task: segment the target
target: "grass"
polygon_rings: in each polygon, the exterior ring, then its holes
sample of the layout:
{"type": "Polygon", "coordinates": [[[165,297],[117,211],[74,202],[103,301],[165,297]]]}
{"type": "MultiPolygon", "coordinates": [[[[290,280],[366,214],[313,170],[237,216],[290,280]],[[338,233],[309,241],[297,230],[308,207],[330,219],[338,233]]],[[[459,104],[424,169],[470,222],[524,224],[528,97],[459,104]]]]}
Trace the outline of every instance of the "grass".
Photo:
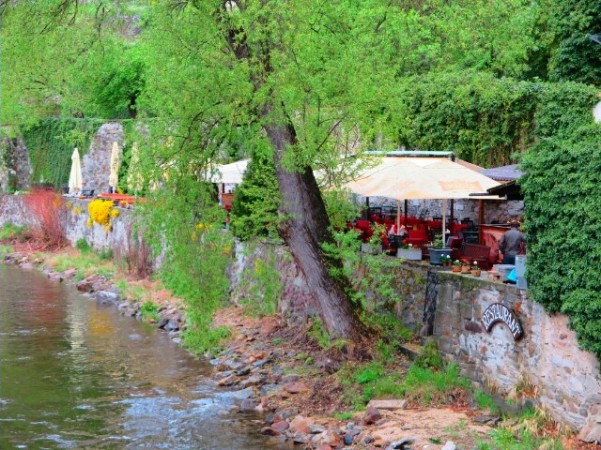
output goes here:
{"type": "Polygon", "coordinates": [[[157,305],[151,301],[145,301],[140,308],[140,312],[143,320],[147,322],[156,323],[160,321],[160,317],[158,313],[158,309],[159,309],[157,305]]]}
{"type": "Polygon", "coordinates": [[[50,255],[45,258],[47,264],[58,271],[63,271],[71,269],[75,269],[77,272],[75,279],[80,280],[92,275],[97,274],[110,278],[114,276],[116,271],[114,265],[111,260],[102,259],[99,255],[92,251],[81,251],[77,252],[64,252],[50,255]]]}
{"type": "Polygon", "coordinates": [[[24,234],[27,230],[27,226],[20,226],[10,223],[5,223],[0,229],[0,240],[5,240],[20,239],[24,234]]]}

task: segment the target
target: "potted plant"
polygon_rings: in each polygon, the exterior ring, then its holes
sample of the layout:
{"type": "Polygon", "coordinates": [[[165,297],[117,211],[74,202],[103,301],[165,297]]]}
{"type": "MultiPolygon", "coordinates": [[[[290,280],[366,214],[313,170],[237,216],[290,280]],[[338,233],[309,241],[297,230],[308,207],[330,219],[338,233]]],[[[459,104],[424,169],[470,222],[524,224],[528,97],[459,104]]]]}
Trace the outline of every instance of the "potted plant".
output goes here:
{"type": "Polygon", "coordinates": [[[382,236],[384,236],[386,231],[384,226],[379,224],[372,225],[373,231],[372,235],[368,238],[367,242],[362,242],[361,247],[361,251],[365,253],[372,254],[380,254],[382,251],[382,236]]]}
{"type": "Polygon", "coordinates": [[[443,263],[442,257],[444,256],[450,259],[451,249],[449,248],[445,248],[444,242],[441,235],[436,235],[432,243],[429,247],[429,251],[430,263],[436,265],[442,265],[443,263]]]}
{"type": "Polygon", "coordinates": [[[476,277],[480,277],[481,275],[481,270],[477,263],[477,261],[474,261],[474,263],[471,267],[470,271],[471,271],[472,276],[476,277]]]}
{"type": "Polygon", "coordinates": [[[411,244],[407,244],[403,243],[397,252],[397,257],[405,259],[405,260],[418,261],[422,259],[422,252],[421,248],[412,246],[411,244]]]}
{"type": "Polygon", "coordinates": [[[470,266],[468,261],[464,259],[461,262],[461,273],[466,274],[470,273],[470,266]]]}
{"type": "Polygon", "coordinates": [[[462,264],[460,260],[454,260],[452,263],[452,272],[457,273],[461,272],[461,268],[462,264]]]}

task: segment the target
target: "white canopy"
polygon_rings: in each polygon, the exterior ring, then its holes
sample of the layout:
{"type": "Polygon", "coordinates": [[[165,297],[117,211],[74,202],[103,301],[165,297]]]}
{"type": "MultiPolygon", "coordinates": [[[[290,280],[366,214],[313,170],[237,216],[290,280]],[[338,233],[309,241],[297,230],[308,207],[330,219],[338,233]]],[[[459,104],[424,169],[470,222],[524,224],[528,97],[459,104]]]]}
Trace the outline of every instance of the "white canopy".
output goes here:
{"type": "Polygon", "coordinates": [[[244,173],[250,160],[246,159],[244,160],[236,161],[236,162],[224,165],[220,165],[216,167],[214,172],[211,177],[211,183],[236,184],[240,184],[242,181],[244,173]]]}
{"type": "Polygon", "coordinates": [[[355,193],[365,196],[381,196],[399,200],[420,199],[445,199],[480,198],[499,199],[499,196],[483,196],[475,197],[469,194],[484,193],[489,189],[500,184],[496,181],[451,160],[446,158],[430,157],[393,157],[382,157],[380,163],[364,172],[354,181],[348,183],[344,186],[355,193]]]}

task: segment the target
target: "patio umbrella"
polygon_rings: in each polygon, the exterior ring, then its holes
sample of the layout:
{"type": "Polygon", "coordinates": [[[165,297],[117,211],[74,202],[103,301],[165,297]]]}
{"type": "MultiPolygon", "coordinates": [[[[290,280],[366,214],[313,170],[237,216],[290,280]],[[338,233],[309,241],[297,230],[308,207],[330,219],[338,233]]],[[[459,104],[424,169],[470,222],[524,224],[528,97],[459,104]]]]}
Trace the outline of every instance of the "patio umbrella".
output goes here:
{"type": "Polygon", "coordinates": [[[447,158],[433,157],[398,157],[381,157],[381,162],[374,167],[363,172],[353,181],[348,183],[344,186],[355,193],[365,196],[381,196],[398,200],[425,199],[434,199],[443,200],[443,233],[446,226],[446,199],[501,199],[497,196],[473,196],[474,193],[482,193],[499,184],[498,182],[447,158]]]}
{"type": "Polygon", "coordinates": [[[68,184],[69,190],[69,194],[74,194],[82,190],[82,178],[80,156],[77,148],[75,148],[71,156],[72,162],[68,184]]]}
{"type": "Polygon", "coordinates": [[[143,178],[140,171],[140,161],[139,148],[137,142],[132,145],[131,156],[127,178],[127,182],[128,188],[132,191],[137,195],[138,191],[141,191],[143,186],[143,178]]]}
{"type": "Polygon", "coordinates": [[[244,173],[250,160],[245,158],[244,160],[240,160],[233,163],[222,165],[218,165],[209,179],[212,183],[233,184],[240,184],[242,181],[244,173]]]}
{"type": "Polygon", "coordinates": [[[112,192],[116,192],[118,184],[118,173],[120,160],[120,156],[119,147],[117,142],[113,142],[112,151],[111,153],[110,164],[109,186],[112,188],[112,192]]]}

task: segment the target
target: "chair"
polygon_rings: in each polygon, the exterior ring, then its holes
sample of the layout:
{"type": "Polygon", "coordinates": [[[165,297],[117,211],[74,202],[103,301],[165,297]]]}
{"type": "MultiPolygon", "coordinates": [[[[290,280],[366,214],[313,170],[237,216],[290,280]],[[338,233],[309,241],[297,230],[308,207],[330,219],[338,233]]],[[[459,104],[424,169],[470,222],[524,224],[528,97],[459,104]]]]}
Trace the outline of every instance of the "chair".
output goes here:
{"type": "Polygon", "coordinates": [[[460,259],[464,259],[468,261],[471,266],[475,261],[479,267],[483,270],[488,270],[491,268],[490,257],[490,247],[482,245],[467,243],[463,243],[461,247],[460,259]]]}

